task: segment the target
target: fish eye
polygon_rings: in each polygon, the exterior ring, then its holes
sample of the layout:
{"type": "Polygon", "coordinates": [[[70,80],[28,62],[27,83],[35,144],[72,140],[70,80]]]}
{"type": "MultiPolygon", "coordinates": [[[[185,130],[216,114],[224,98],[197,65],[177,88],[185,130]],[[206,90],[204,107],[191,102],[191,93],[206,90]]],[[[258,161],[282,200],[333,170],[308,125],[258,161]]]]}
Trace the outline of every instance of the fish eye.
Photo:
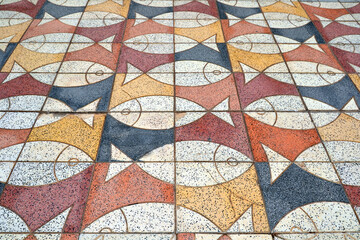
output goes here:
{"type": "Polygon", "coordinates": [[[216,75],[220,75],[221,73],[221,71],[219,70],[213,70],[213,74],[216,75]]]}
{"type": "Polygon", "coordinates": [[[114,231],[112,229],[108,227],[106,227],[102,228],[99,232],[100,233],[111,233],[114,231]]]}
{"type": "Polygon", "coordinates": [[[231,166],[237,166],[239,164],[238,160],[232,157],[229,157],[226,161],[227,164],[231,166]]]}
{"type": "Polygon", "coordinates": [[[327,75],[328,74],[332,76],[334,76],[336,74],[332,71],[327,71],[327,75]]]}
{"type": "Polygon", "coordinates": [[[131,112],[132,111],[128,108],[124,108],[121,112],[122,115],[129,115],[131,112]]]}
{"type": "Polygon", "coordinates": [[[299,233],[300,230],[300,232],[304,232],[304,231],[301,227],[295,226],[294,226],[290,229],[290,233],[291,232],[299,233]]]}
{"type": "Polygon", "coordinates": [[[42,48],[45,44],[45,39],[37,41],[32,40],[27,42],[26,43],[25,41],[23,46],[28,49],[32,51],[36,51],[42,48]]]}
{"type": "Polygon", "coordinates": [[[105,70],[106,72],[107,73],[112,73],[112,70],[105,66],[101,64],[97,63],[93,63],[87,70],[87,74],[91,73],[95,73],[96,76],[101,76],[105,74],[105,70]]]}
{"type": "Polygon", "coordinates": [[[261,115],[265,115],[265,111],[259,111],[261,112],[256,112],[257,114],[263,116],[261,115]]]}
{"type": "Polygon", "coordinates": [[[72,158],[68,160],[68,166],[73,167],[77,165],[80,161],[80,160],[76,158],[72,158]]]}
{"type": "Polygon", "coordinates": [[[265,113],[266,113],[264,108],[260,107],[257,107],[255,110],[258,115],[265,115],[265,113]]]}
{"type": "Polygon", "coordinates": [[[103,70],[99,70],[95,72],[95,75],[97,76],[101,76],[105,73],[104,72],[103,70]]]}

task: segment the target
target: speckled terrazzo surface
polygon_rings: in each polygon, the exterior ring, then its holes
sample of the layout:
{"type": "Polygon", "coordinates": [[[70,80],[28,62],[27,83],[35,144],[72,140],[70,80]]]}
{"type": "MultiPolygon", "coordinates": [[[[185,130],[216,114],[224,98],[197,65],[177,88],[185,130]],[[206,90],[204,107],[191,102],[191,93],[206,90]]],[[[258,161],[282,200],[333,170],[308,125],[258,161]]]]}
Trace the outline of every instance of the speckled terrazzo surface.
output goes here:
{"type": "Polygon", "coordinates": [[[0,0],[0,240],[284,240],[360,240],[360,2],[356,0],[138,0],[0,0]]]}

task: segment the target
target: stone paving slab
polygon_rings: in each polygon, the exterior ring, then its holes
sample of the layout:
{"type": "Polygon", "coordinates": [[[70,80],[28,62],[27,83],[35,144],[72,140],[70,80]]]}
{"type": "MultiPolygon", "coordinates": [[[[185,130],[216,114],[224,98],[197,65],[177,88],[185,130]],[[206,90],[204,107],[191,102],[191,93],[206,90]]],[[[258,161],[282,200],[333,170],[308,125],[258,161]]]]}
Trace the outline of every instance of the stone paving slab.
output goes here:
{"type": "Polygon", "coordinates": [[[360,2],[354,0],[47,0],[0,0],[0,240],[113,240],[117,239],[176,240],[360,240],[360,2]]]}

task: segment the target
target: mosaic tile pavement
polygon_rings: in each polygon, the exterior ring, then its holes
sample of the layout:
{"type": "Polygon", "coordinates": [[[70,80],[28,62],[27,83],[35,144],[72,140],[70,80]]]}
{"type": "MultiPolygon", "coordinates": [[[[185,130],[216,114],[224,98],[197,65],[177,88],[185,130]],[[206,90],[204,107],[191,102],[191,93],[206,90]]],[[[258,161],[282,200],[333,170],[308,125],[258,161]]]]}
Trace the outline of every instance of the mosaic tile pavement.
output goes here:
{"type": "Polygon", "coordinates": [[[108,240],[123,239],[172,240],[360,240],[360,3],[355,0],[325,1],[259,0],[0,0],[0,240],[108,240]]]}

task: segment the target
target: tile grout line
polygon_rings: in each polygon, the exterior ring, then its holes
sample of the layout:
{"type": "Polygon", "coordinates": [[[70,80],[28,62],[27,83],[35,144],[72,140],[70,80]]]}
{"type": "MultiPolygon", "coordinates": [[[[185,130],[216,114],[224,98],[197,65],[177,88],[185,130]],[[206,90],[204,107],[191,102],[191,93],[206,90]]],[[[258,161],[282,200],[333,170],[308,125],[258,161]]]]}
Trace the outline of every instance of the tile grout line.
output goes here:
{"type": "MultiPolygon", "coordinates": [[[[358,224],[360,224],[360,215],[359,217],[355,209],[355,208],[350,201],[349,195],[348,194],[344,187],[344,185],[336,167],[335,163],[332,158],[328,151],[323,139],[323,138],[319,132],[317,125],[315,125],[315,123],[311,114],[309,114],[311,120],[314,125],[316,131],[320,139],[320,141],[329,161],[331,164],[333,169],[337,176],[339,180],[339,184],[341,185],[344,192],[348,200],[351,207],[352,208],[356,218],[358,220],[358,224]]],[[[355,163],[353,162],[349,162],[346,161],[342,162],[336,162],[339,163],[355,163]]],[[[339,115],[336,119],[338,119],[339,115]]],[[[335,141],[337,141],[336,139],[335,141]]]]}
{"type": "MultiPolygon", "coordinates": [[[[268,25],[272,36],[274,41],[278,48],[280,54],[286,66],[287,70],[290,75],[294,86],[300,98],[305,110],[302,112],[307,113],[307,114],[312,122],[312,123],[314,126],[315,129],[316,127],[311,116],[310,112],[304,100],[302,95],[299,90],[293,75],[293,72],[291,72],[287,62],[284,55],[283,51],[281,50],[279,46],[279,42],[277,40],[274,36],[274,34],[269,25],[267,20],[264,14],[265,21],[266,21],[268,25]]],[[[300,6],[304,12],[308,17],[310,21],[314,26],[317,31],[318,31],[312,20],[308,15],[306,11],[303,7],[301,3],[302,2],[298,2],[300,6]]],[[[304,43],[300,43],[300,48],[302,45],[306,45],[304,43]]],[[[320,137],[317,131],[319,139],[320,137]]],[[[294,162],[291,163],[294,164],[294,162]]]]}
{"type": "MultiPolygon", "coordinates": [[[[358,110],[297,110],[299,111],[293,110],[272,111],[268,110],[220,110],[216,111],[211,111],[212,112],[238,112],[238,113],[242,112],[247,113],[255,112],[255,113],[259,112],[264,113],[264,112],[269,113],[277,112],[282,113],[309,113],[307,112],[314,113],[359,113],[360,111],[358,110]]],[[[25,110],[17,111],[13,110],[7,111],[9,110],[5,111],[1,111],[1,112],[8,113],[26,113],[55,114],[63,115],[70,114],[78,115],[95,114],[107,114],[107,111],[103,111],[93,112],[89,111],[85,112],[70,112],[66,111],[62,112],[58,111],[23,111],[25,110]]],[[[179,113],[190,112],[201,113],[205,113],[209,112],[209,111],[203,110],[189,110],[185,111],[144,111],[141,113],[174,113],[172,112],[179,113]]],[[[132,113],[139,113],[142,111],[132,111],[132,113]]],[[[121,111],[113,111],[113,113],[121,113],[121,111]]]]}
{"type": "MultiPolygon", "coordinates": [[[[358,221],[358,224],[360,224],[360,217],[357,213],[354,206],[353,205],[350,201],[349,195],[345,189],[343,182],[337,169],[335,163],[332,159],[332,158],[327,149],[322,136],[321,135],[310,111],[309,112],[308,114],[313,124],[321,143],[328,158],[339,180],[339,184],[341,185],[346,197],[347,198],[355,216],[358,221]]],[[[324,38],[325,43],[332,55],[340,66],[341,66],[343,71],[346,75],[351,80],[352,84],[354,84],[348,73],[343,66],[336,55],[335,55],[328,42],[325,41],[325,39],[324,38]]],[[[307,11],[303,8],[305,12],[311,21],[312,22],[313,22],[309,15],[307,11]]],[[[319,30],[317,28],[314,23],[314,25],[316,29],[322,37],[323,37],[319,30]]],[[[342,113],[333,121],[335,121],[340,117],[342,113]]],[[[343,4],[339,3],[343,6],[343,4]]],[[[302,94],[301,97],[302,99],[302,94]]]]}
{"type": "MultiPolygon", "coordinates": [[[[318,29],[315,24],[313,24],[316,30],[318,31],[318,32],[323,38],[325,42],[323,45],[326,45],[329,50],[336,61],[336,63],[340,66],[343,73],[351,80],[352,84],[354,84],[353,80],[350,78],[349,74],[345,69],[343,65],[339,60],[336,54],[335,55],[333,51],[331,45],[329,45],[329,42],[324,39],[323,35],[318,29]]],[[[314,22],[310,17],[308,13],[305,8],[304,9],[301,2],[299,2],[299,3],[308,17],[312,23],[315,23],[314,22]]],[[[348,111],[344,110],[341,109],[336,111],[342,111],[346,112],[348,111]]],[[[341,4],[343,7],[343,4],[337,0],[335,1],[341,4]]],[[[295,85],[298,90],[298,87],[296,83],[295,84],[295,85]]],[[[311,119],[313,119],[312,118],[311,114],[309,114],[311,119]]],[[[300,93],[300,95],[303,100],[303,97],[300,93]]],[[[310,113],[313,110],[309,110],[310,113]]],[[[356,109],[354,112],[358,112],[356,109]]],[[[333,112],[329,110],[327,110],[330,112],[333,112]]],[[[320,20],[317,22],[321,22],[320,20]]],[[[336,22],[338,21],[333,21],[336,22]]],[[[321,2],[320,0],[319,2],[321,2]]],[[[351,45],[350,43],[349,45],[351,45]]],[[[291,74],[292,76],[292,73],[291,74]]],[[[303,101],[304,103],[304,100],[303,101]]]]}
{"type": "MultiPolygon", "coordinates": [[[[19,161],[19,159],[26,145],[36,123],[41,114],[42,110],[43,109],[45,105],[52,88],[54,85],[56,78],[59,73],[59,71],[64,60],[67,52],[71,44],[71,42],[74,36],[79,23],[80,23],[81,18],[85,11],[87,4],[86,5],[81,15],[73,33],[72,37],[67,48],[66,52],[65,52],[60,65],[56,73],[49,73],[51,74],[55,74],[54,80],[51,85],[51,87],[48,92],[43,103],[40,111],[37,111],[38,115],[34,121],[30,131],[24,143],[23,144],[21,151],[19,153],[10,173],[5,184],[5,186],[7,185],[12,175],[15,168],[19,161]]],[[[31,23],[30,23],[28,27],[24,32],[18,43],[19,44],[23,37],[29,29],[35,18],[34,17],[31,23]]],[[[64,225],[61,232],[57,234],[64,234],[65,223],[64,225]]],[[[36,232],[32,231],[26,234],[31,235],[35,233],[36,232]]],[[[30,229],[25,221],[24,222],[27,226],[30,229]]],[[[2,194],[1,192],[0,196],[0,198],[2,194]]],[[[39,12],[42,9],[40,8],[39,12]]],[[[69,217],[67,216],[66,220],[69,217]]],[[[86,2],[88,3],[89,0],[86,2]]],[[[53,217],[56,218],[57,216],[53,217]]],[[[28,74],[31,72],[27,73],[28,74]]]]}
{"type": "MultiPolygon", "coordinates": [[[[92,168],[90,176],[89,186],[87,192],[84,203],[83,212],[81,217],[79,221],[79,232],[73,233],[64,232],[64,229],[65,225],[64,225],[62,230],[61,235],[66,234],[78,234],[77,239],[79,239],[81,231],[84,216],[87,204],[88,197],[90,193],[93,177],[95,170],[95,164],[93,165],[89,167],[92,167],[92,168]]],[[[88,5],[91,0],[87,0],[86,5],[85,5],[74,31],[71,39],[68,46],[63,58],[59,67],[55,78],[52,84],[52,87],[54,86],[57,77],[65,60],[66,56],[71,45],[77,30],[88,5]]],[[[43,110],[49,96],[51,89],[53,89],[51,88],[43,105],[42,110],[43,110]]],[[[89,168],[88,166],[85,170],[89,168]]],[[[67,216],[66,220],[69,217],[67,216]]],[[[96,160],[95,158],[95,162],[96,164],[96,160]]],[[[40,111],[43,112],[45,111],[40,111]]]]}
{"type": "MultiPolygon", "coordinates": [[[[114,41],[111,43],[120,44],[125,44],[125,43],[129,44],[133,44],[137,43],[146,44],[150,42],[142,42],[143,41],[135,42],[118,41],[114,41]]],[[[159,42],[154,41],[149,43],[153,44],[164,45],[171,45],[174,43],[170,42],[159,42]]],[[[98,42],[89,42],[83,41],[85,42],[79,42],[76,41],[71,43],[80,44],[94,44],[98,42]]],[[[66,44],[70,42],[60,42],[48,41],[45,43],[58,44],[66,44]]],[[[272,45],[275,43],[269,43],[263,42],[265,43],[256,43],[254,44],[263,45],[272,45]]],[[[192,44],[188,42],[183,42],[179,41],[181,42],[177,42],[178,44],[185,45],[192,44]]],[[[286,42],[282,42],[281,44],[290,45],[294,45],[295,43],[286,42]]],[[[230,20],[226,19],[217,18],[216,21],[223,20],[230,20]]],[[[317,45],[319,44],[311,43],[307,43],[307,45],[317,45]]],[[[347,22],[351,23],[357,21],[341,21],[343,22],[347,22]]],[[[31,42],[34,43],[42,43],[44,42],[36,41],[31,42]]],[[[354,43],[354,45],[360,45],[360,43],[354,43]]],[[[351,45],[353,44],[347,43],[344,44],[347,45],[351,45]]],[[[316,22],[321,22],[318,20],[313,20],[316,22]]],[[[125,19],[128,20],[135,20],[133,19],[125,19]]],[[[5,42],[1,42],[0,40],[0,43],[7,43],[5,42]]],[[[338,43],[337,43],[336,45],[342,45],[338,43]]],[[[228,42],[231,43],[237,43],[235,42],[228,42]]],[[[337,20],[332,22],[337,22],[338,24],[337,20]]],[[[97,20],[95,19],[89,19],[92,20],[97,20]]],[[[192,20],[197,20],[195,19],[189,19],[192,20]]],[[[78,20],[76,19],[71,19],[74,20],[78,20]]],[[[273,19],[268,19],[271,20],[275,20],[273,19]]],[[[24,41],[27,40],[26,38],[24,41]]],[[[230,19],[231,20],[233,20],[234,19],[230,19]]],[[[40,19],[35,19],[38,20],[40,19]]],[[[51,34],[53,33],[48,33],[51,34]]],[[[16,42],[11,42],[14,43],[16,42]]],[[[27,43],[29,42],[24,42],[27,43]]]]}
{"type": "MultiPolygon", "coordinates": [[[[50,74],[55,74],[55,76],[50,88],[47,94],[40,110],[41,111],[33,111],[34,113],[38,113],[33,123],[29,133],[24,143],[23,144],[22,148],[19,153],[10,173],[5,184],[5,186],[7,185],[16,166],[23,151],[37,121],[40,116],[45,105],[51,90],[54,84],[59,71],[63,61],[64,61],[66,54],[70,46],[72,40],[76,31],[77,27],[84,12],[82,12],[81,17],[80,15],[79,21],[74,31],[71,39],[67,48],[66,52],[65,52],[60,65],[59,68],[56,73],[52,73],[52,71],[50,74]]],[[[19,44],[25,35],[36,18],[35,18],[38,13],[37,11],[37,13],[21,37],[18,43],[19,44]]],[[[43,6],[45,2],[44,2],[42,6],[40,7],[39,12],[43,6]]],[[[31,70],[30,72],[26,72],[26,74],[30,74],[31,70]]],[[[12,53],[8,56],[11,57],[12,53]]],[[[90,0],[87,0],[87,4],[88,2],[90,0]]],[[[47,74],[49,74],[50,73],[48,71],[47,74]]],[[[4,65],[5,65],[7,61],[6,61],[4,65]]],[[[10,70],[9,75],[11,72],[10,70]]],[[[1,192],[0,197],[2,194],[1,192]]],[[[16,47],[14,50],[15,51],[16,47]]],[[[14,63],[15,65],[15,60],[14,63]]]]}
{"type": "MultiPolygon", "coordinates": [[[[275,236],[270,226],[269,221],[267,208],[262,186],[261,187],[258,171],[255,166],[257,177],[257,183],[260,189],[260,190],[264,205],[266,218],[267,218],[268,222],[267,222],[272,239],[275,239],[275,236]]],[[[265,23],[266,23],[267,27],[268,28],[273,39],[280,53],[281,53],[281,51],[274,36],[269,24],[266,18],[259,0],[256,0],[256,1],[261,12],[265,23]]],[[[248,126],[247,128],[247,135],[248,133],[250,144],[251,142],[250,137],[248,131],[248,126]]],[[[283,61],[285,61],[282,55],[281,54],[283,61]]],[[[255,164],[255,156],[254,158],[254,166],[255,164]]],[[[253,149],[251,146],[251,148],[253,154],[253,149]]],[[[279,1],[275,2],[278,3],[278,2],[279,1]]],[[[247,125],[245,122],[246,125],[247,127],[247,125]]],[[[245,116],[243,117],[245,118],[245,116]]],[[[245,121],[245,119],[243,120],[245,121]]]]}
{"type": "MultiPolygon", "coordinates": [[[[176,72],[179,73],[185,73],[196,74],[209,73],[213,73],[211,72],[194,72],[188,71],[190,72],[176,72]]],[[[85,73],[83,72],[66,72],[61,74],[72,75],[85,73]]],[[[292,73],[303,74],[311,74],[315,75],[318,73],[310,72],[294,72],[292,73]]],[[[160,75],[163,74],[169,74],[173,72],[153,72],[152,74],[160,75]]],[[[232,71],[230,72],[231,74],[236,73],[255,73],[246,71],[244,72],[232,71]]],[[[35,72],[39,74],[45,74],[49,72],[47,72],[35,72]]],[[[105,74],[114,74],[114,72],[105,72],[105,74]]],[[[17,72],[15,71],[11,73],[23,73],[21,72],[17,72]]],[[[335,73],[335,75],[341,75],[341,73],[335,73]]],[[[270,72],[273,73],[284,73],[282,72],[270,72]]],[[[0,72],[5,74],[11,72],[0,72]]],[[[179,60],[182,61],[191,61],[189,60],[179,60]]],[[[95,72],[87,72],[90,73],[97,73],[95,72]]],[[[137,73],[135,72],[127,72],[130,73],[137,73]]],[[[328,73],[326,72],[319,72],[322,73],[328,73]]],[[[120,74],[126,74],[124,73],[117,73],[120,74]]],[[[274,45],[276,45],[276,43],[271,44],[274,45]]],[[[222,19],[225,20],[227,19],[222,19]]],[[[325,45],[327,44],[322,44],[325,45]]],[[[223,44],[225,44],[224,42],[223,44]]],[[[196,59],[195,61],[197,61],[196,59]]]]}
{"type": "MultiPolygon", "coordinates": [[[[248,131],[248,127],[246,122],[245,117],[243,112],[241,112],[242,122],[243,120],[246,136],[248,140],[248,145],[253,161],[252,165],[255,169],[256,175],[256,181],[261,193],[261,196],[265,212],[265,216],[268,221],[268,219],[265,201],[263,194],[263,192],[259,182],[259,177],[256,169],[255,162],[255,158],[253,154],[253,148],[252,150],[251,140],[248,131]]],[[[221,19],[219,19],[220,21],[221,31],[222,31],[225,42],[226,48],[228,52],[228,57],[230,64],[230,65],[233,70],[232,61],[230,60],[230,56],[228,46],[228,42],[223,29],[223,25],[221,19]]],[[[235,89],[236,91],[241,111],[242,110],[241,97],[240,99],[239,91],[236,80],[234,74],[235,73],[232,73],[233,81],[234,81],[235,89]]],[[[274,237],[271,232],[271,230],[269,224],[267,224],[268,228],[269,228],[269,232],[264,234],[271,234],[271,235],[274,240],[274,237]]],[[[217,4],[216,6],[219,14],[219,10],[217,4]]],[[[259,5],[258,1],[255,2],[259,5]]],[[[229,21],[228,18],[227,21],[229,21]]],[[[241,217],[242,216],[238,217],[241,218],[241,217]]]]}
{"type": "Polygon", "coordinates": [[[176,95],[177,97],[176,90],[176,60],[175,55],[176,57],[176,52],[175,29],[176,31],[175,24],[176,26],[175,17],[175,0],[172,0],[173,10],[172,24],[173,26],[172,31],[173,39],[172,37],[173,43],[173,57],[174,61],[173,68],[173,117],[173,139],[173,153],[174,171],[173,175],[174,187],[173,186],[174,192],[174,234],[175,240],[177,239],[178,230],[177,215],[177,168],[176,147],[176,95]]]}
{"type": "MultiPolygon", "coordinates": [[[[280,234],[293,235],[301,235],[316,234],[320,235],[327,234],[344,234],[351,233],[360,234],[360,231],[330,231],[326,232],[278,232],[273,234],[276,235],[280,234]]],[[[107,235],[111,236],[112,235],[151,235],[155,234],[162,235],[173,235],[174,232],[170,231],[172,232],[130,232],[132,233],[122,232],[115,233],[107,232],[102,232],[101,234],[106,236],[107,235]]],[[[215,234],[220,236],[225,235],[262,235],[267,236],[271,234],[267,233],[245,232],[241,233],[233,232],[212,232],[208,231],[210,232],[192,232],[190,233],[197,234],[207,235],[210,234],[215,234]]],[[[50,232],[43,232],[39,233],[35,233],[40,235],[45,234],[68,234],[75,235],[79,233],[70,233],[50,232]]],[[[29,232],[2,232],[0,235],[5,233],[6,234],[11,234],[18,235],[29,234],[29,232]]],[[[99,234],[99,232],[88,232],[84,233],[81,234],[85,235],[90,235],[99,234]]],[[[94,239],[97,240],[99,239],[94,239]]]]}
{"type": "MultiPolygon", "coordinates": [[[[346,195],[349,201],[350,202],[348,195],[344,188],[344,186],[336,168],[330,157],[330,156],[324,144],[321,136],[319,133],[317,126],[316,126],[310,111],[305,103],[305,102],[302,95],[299,90],[297,85],[294,79],[293,74],[290,70],[288,66],[287,62],[284,57],[283,52],[279,49],[283,59],[291,76],[292,79],[297,90],[308,115],[320,140],[329,160],[330,161],[335,172],[346,195]]],[[[342,67],[344,72],[348,75],[347,71],[345,71],[345,70],[335,54],[334,54],[327,41],[326,42],[324,38],[325,44],[329,49],[330,50],[332,55],[336,59],[338,64],[342,67]]],[[[319,30],[318,29],[315,25],[313,21],[308,14],[308,13],[304,7],[303,7],[301,2],[299,2],[300,5],[304,12],[305,13],[320,35],[323,37],[319,30]]],[[[359,224],[360,222],[360,218],[356,213],[356,212],[354,208],[350,203],[351,209],[352,208],[356,218],[357,218],[359,224]]],[[[271,30],[271,34],[273,35],[273,33],[271,30]]],[[[278,45],[276,38],[275,40],[278,45]]],[[[267,21],[266,17],[265,20],[267,21]]]]}
{"type": "MultiPolygon", "coordinates": [[[[17,44],[16,46],[10,54],[4,63],[2,68],[0,69],[0,73],[5,73],[3,72],[2,71],[3,69],[8,60],[17,47],[20,43],[26,33],[27,32],[34,21],[35,18],[37,14],[35,14],[35,17],[32,17],[31,21],[27,27],[24,31],[20,38],[17,42],[16,44],[17,44]]],[[[0,18],[0,20],[5,19],[7,18],[0,18]]],[[[10,20],[14,18],[10,18],[9,20],[10,20]]],[[[0,41],[0,43],[4,43],[2,42],[0,41]]],[[[7,73],[10,73],[11,71],[10,69],[10,72],[7,73]]],[[[11,43],[10,41],[9,44],[11,43]]],[[[5,43],[7,43],[6,41],[5,43]]],[[[4,72],[6,73],[8,72],[4,72]]]]}
{"type": "MultiPolygon", "coordinates": [[[[38,118],[40,114],[38,114],[35,119],[31,127],[30,129],[29,127],[29,132],[24,142],[23,141],[23,145],[17,156],[15,161],[10,161],[14,163],[8,176],[6,182],[4,182],[4,189],[8,183],[13,172],[22,152],[25,147],[27,141],[38,118]]],[[[26,29],[21,36],[16,46],[10,54],[6,60],[2,68],[0,69],[1,71],[3,69],[6,63],[17,47],[20,43],[22,39],[34,21],[35,18],[37,14],[37,12],[29,24],[26,29]]],[[[0,198],[2,195],[3,191],[0,194],[0,198]]],[[[4,111],[6,115],[7,112],[8,111],[4,111]]],[[[11,70],[7,73],[10,74],[11,70]]],[[[39,12],[41,9],[40,7],[39,12]]],[[[0,71],[0,72],[1,74],[2,72],[0,71]]],[[[15,65],[15,60],[14,63],[15,65]]]]}
{"type": "MultiPolygon", "coordinates": [[[[107,110],[105,113],[109,114],[110,112],[110,105],[113,95],[115,86],[116,78],[117,74],[127,74],[125,73],[117,73],[118,67],[120,63],[121,54],[123,49],[124,44],[123,41],[120,42],[112,42],[112,44],[116,44],[114,43],[120,44],[120,48],[119,53],[115,67],[115,69],[113,75],[114,78],[111,91],[109,103],[107,109],[107,110]]],[[[124,20],[124,28],[122,34],[122,38],[120,39],[124,40],[123,39],[125,35],[127,25],[128,21],[127,15],[124,20]]],[[[130,9],[131,0],[128,1],[130,1],[129,6],[130,9]]],[[[129,13],[129,8],[128,11],[129,13]]],[[[90,1],[92,0],[88,0],[90,1]]],[[[125,78],[124,79],[125,81],[125,78]]]]}
{"type": "MultiPolygon", "coordinates": [[[[295,87],[299,97],[300,97],[301,100],[305,110],[303,111],[308,113],[309,110],[308,109],[298,88],[295,80],[293,76],[293,72],[291,72],[291,71],[286,60],[283,52],[280,48],[279,46],[279,42],[276,39],[272,30],[270,26],[267,18],[266,18],[261,6],[261,10],[263,14],[265,21],[267,24],[271,33],[271,35],[279,51],[279,53],[285,65],[287,70],[291,77],[292,83],[293,81],[293,86],[295,87]]],[[[300,2],[298,2],[300,5],[303,11],[307,14],[304,8],[302,7],[300,2]]],[[[310,18],[309,16],[309,19],[311,22],[313,24],[310,18]]],[[[302,43],[300,43],[300,46],[304,44],[302,43]]],[[[279,3],[278,1],[277,3],[279,3]]]]}
{"type": "MultiPolygon", "coordinates": [[[[176,161],[179,163],[214,163],[214,161],[198,161],[195,160],[191,161],[176,161]]],[[[53,161],[42,161],[38,160],[36,161],[32,161],[26,160],[28,161],[20,161],[18,162],[27,163],[53,163],[53,161]]],[[[144,164],[159,163],[163,163],[165,162],[163,161],[143,161],[139,162],[139,161],[135,163],[138,163],[144,164]]],[[[328,161],[303,161],[301,162],[308,163],[328,163],[328,161]]],[[[358,163],[358,161],[336,161],[336,163],[358,163]]],[[[123,161],[119,161],[115,162],[111,162],[115,164],[120,163],[118,164],[127,163],[134,163],[134,162],[127,161],[129,162],[123,161]]],[[[228,161],[217,161],[217,163],[228,163],[228,161]]],[[[237,161],[240,163],[249,163],[249,161],[237,161]]],[[[14,161],[6,160],[4,161],[0,161],[10,163],[14,161]]],[[[91,162],[90,161],[86,162],[84,160],[84,163],[94,163],[93,161],[91,162]]],[[[288,161],[287,161],[279,161],[277,162],[288,163],[288,161]]],[[[165,163],[173,163],[173,161],[166,161],[165,163]]],[[[60,161],[57,163],[67,163],[64,161],[60,161]]],[[[108,163],[106,162],[97,162],[100,163],[108,163]]]]}
{"type": "MultiPolygon", "coordinates": [[[[83,221],[86,209],[88,198],[90,194],[92,183],[96,165],[95,166],[96,160],[95,158],[94,163],[92,166],[89,167],[92,167],[89,184],[87,192],[84,203],[83,212],[81,217],[79,221],[79,232],[77,233],[72,233],[75,234],[73,235],[78,234],[77,239],[79,239],[81,234],[83,221]]],[[[77,28],[78,30],[79,25],[88,5],[91,0],[87,0],[86,4],[82,13],[80,17],[77,25],[73,34],[72,39],[71,39],[68,47],[60,66],[58,70],[58,75],[63,63],[70,47],[72,43],[72,41],[75,35],[77,28]]],[[[68,233],[64,232],[64,227],[61,235],[66,234],[68,233]]],[[[55,79],[52,86],[54,86],[56,78],[55,79]]],[[[44,104],[45,105],[46,101],[44,104]]],[[[101,137],[100,140],[101,142],[101,137]]]]}
{"type": "MultiPolygon", "coordinates": [[[[116,79],[118,65],[119,65],[121,53],[123,49],[123,45],[121,45],[120,48],[118,57],[117,62],[115,66],[115,69],[113,77],[113,82],[108,106],[106,112],[99,114],[105,114],[105,116],[102,129],[100,135],[98,149],[94,162],[90,180],[89,187],[85,201],[85,204],[81,219],[81,223],[80,226],[78,239],[80,238],[80,234],[82,234],[82,229],[85,215],[87,207],[88,207],[88,202],[90,194],[92,188],[92,184],[94,177],[96,166],[100,163],[96,161],[98,160],[97,159],[100,149],[101,142],[104,131],[106,120],[108,117],[110,109],[110,105],[112,97],[116,79]]],[[[128,17],[125,17],[124,22],[125,20],[124,27],[122,34],[122,38],[124,37],[126,30],[128,17]]],[[[127,13],[128,14],[131,2],[131,0],[130,1],[127,13]]],[[[99,164],[107,164],[103,162],[99,164]]],[[[110,160],[109,165],[111,164],[111,158],[110,160]]],[[[88,4],[90,1],[92,0],[88,0],[88,4]]],[[[84,13],[86,9],[85,7],[84,11],[84,13]]],[[[114,44],[113,41],[112,44],[114,44]]]]}
{"type": "MultiPolygon", "coordinates": [[[[8,183],[18,161],[23,151],[28,140],[33,129],[40,114],[38,114],[35,118],[35,119],[32,125],[29,129],[29,132],[24,142],[22,143],[23,145],[17,156],[15,161],[10,161],[14,163],[8,176],[6,182],[4,182],[4,189],[8,183]]],[[[3,67],[0,69],[0,73],[4,73],[2,71],[6,63],[10,57],[16,49],[27,32],[32,24],[33,24],[35,18],[38,12],[37,12],[34,17],[32,17],[31,21],[19,39],[16,46],[10,54],[4,63],[3,67]]],[[[9,74],[11,73],[11,69],[10,72],[4,72],[9,74]]],[[[41,108],[42,110],[42,108],[45,103],[46,102],[44,102],[41,108]]],[[[3,190],[0,194],[0,198],[3,192],[3,190]]],[[[34,113],[38,113],[38,111],[34,111],[34,113]]],[[[4,111],[6,115],[7,112],[8,111],[4,111]]],[[[48,95],[50,91],[49,89],[49,92],[46,94],[48,95]]],[[[41,6],[39,10],[40,11],[42,6],[41,6]]],[[[29,74],[27,71],[26,74],[29,74]]],[[[14,63],[15,65],[15,60],[14,63]]]]}
{"type": "MultiPolygon", "coordinates": [[[[53,88],[57,78],[60,72],[62,66],[65,60],[66,56],[68,53],[70,47],[74,38],[76,32],[83,16],[85,12],[86,6],[87,8],[88,2],[91,0],[87,0],[86,4],[84,7],[84,9],[80,16],[76,26],[75,27],[74,31],[72,32],[72,36],[69,42],[68,41],[68,45],[63,57],[57,71],[53,74],[56,74],[53,81],[51,85],[51,87],[47,95],[43,105],[40,111],[41,112],[46,112],[48,111],[43,111],[43,109],[49,97],[49,95],[52,89],[53,88]]],[[[60,19],[56,19],[54,20],[58,20],[60,19]]]]}
{"type": "MultiPolygon", "coordinates": [[[[356,22],[360,25],[360,18],[359,20],[354,17],[353,14],[357,14],[355,13],[351,13],[348,8],[348,7],[345,6],[344,3],[359,3],[359,1],[350,2],[340,1],[338,0],[338,1],[348,13],[348,14],[352,15],[351,16],[355,21],[356,22]]],[[[350,21],[348,22],[352,22],[354,21],[350,21]]],[[[354,5],[353,7],[355,7],[354,5]]],[[[350,8],[352,8],[351,6],[350,8]]]]}
{"type": "MultiPolygon", "coordinates": [[[[268,223],[269,232],[271,235],[272,239],[275,239],[275,235],[272,230],[269,223],[268,213],[265,199],[262,186],[261,187],[258,171],[256,167],[255,168],[257,176],[257,183],[260,189],[261,194],[264,206],[266,218],[268,220],[267,225],[268,223]]],[[[260,0],[256,0],[256,2],[261,12],[265,23],[266,23],[267,27],[269,30],[273,40],[279,51],[281,53],[281,51],[274,36],[269,24],[265,16],[262,6],[259,1],[260,0]]],[[[247,124],[245,120],[245,115],[244,118],[244,122],[246,127],[246,131],[249,139],[250,145],[251,143],[251,141],[249,133],[247,124]]],[[[254,162],[254,167],[256,162],[255,160],[255,157],[253,156],[254,162]]],[[[253,149],[251,144],[251,151],[253,155],[253,153],[253,149]]],[[[281,56],[284,62],[285,62],[285,60],[283,56],[282,57],[282,53],[281,56]]]]}

